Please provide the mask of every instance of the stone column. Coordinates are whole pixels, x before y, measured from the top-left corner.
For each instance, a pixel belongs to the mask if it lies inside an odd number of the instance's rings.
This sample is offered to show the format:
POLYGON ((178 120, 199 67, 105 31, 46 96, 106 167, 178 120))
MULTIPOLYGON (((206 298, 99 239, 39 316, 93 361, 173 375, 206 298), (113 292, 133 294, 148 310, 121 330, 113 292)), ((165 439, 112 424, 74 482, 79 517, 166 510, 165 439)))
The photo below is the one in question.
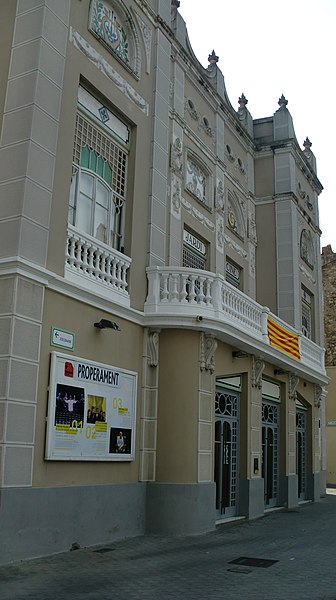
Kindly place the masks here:
POLYGON ((241 501, 240 499, 241 512, 250 518, 255 518, 264 514, 264 481, 261 476, 261 462, 262 458, 261 454, 262 406, 262 375, 266 364, 259 358, 251 355, 251 386, 248 392, 251 396, 247 398, 247 424, 246 428, 247 434, 246 444, 247 460, 247 469, 246 478, 241 481, 241 501))
POLYGON ((155 330, 145 329, 144 336, 142 379, 141 409, 140 418, 140 464, 139 481, 155 481, 156 468, 157 428, 158 404, 159 357, 159 330, 155 330))

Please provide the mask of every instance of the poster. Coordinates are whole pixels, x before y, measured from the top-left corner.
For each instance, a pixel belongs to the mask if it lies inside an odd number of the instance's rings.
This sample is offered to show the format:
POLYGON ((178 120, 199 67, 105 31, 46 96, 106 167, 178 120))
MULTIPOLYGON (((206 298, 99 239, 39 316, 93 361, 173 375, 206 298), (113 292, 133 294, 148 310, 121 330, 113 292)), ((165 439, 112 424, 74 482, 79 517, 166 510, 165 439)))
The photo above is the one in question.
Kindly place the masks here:
POLYGON ((134 372, 64 354, 53 352, 51 356, 51 362, 45 458, 51 460, 80 460, 101 461, 134 460, 137 374, 134 372))

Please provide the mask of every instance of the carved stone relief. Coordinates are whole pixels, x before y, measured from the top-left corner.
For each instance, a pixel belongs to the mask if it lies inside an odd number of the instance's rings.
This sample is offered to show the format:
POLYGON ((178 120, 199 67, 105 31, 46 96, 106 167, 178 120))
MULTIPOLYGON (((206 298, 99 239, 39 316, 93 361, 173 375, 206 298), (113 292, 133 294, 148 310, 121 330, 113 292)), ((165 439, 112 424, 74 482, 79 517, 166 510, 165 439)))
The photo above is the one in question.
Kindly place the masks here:
POLYGON ((224 213, 225 208, 224 195, 224 186, 222 181, 221 180, 217 180, 217 185, 215 191, 215 207, 218 212, 220 212, 224 213))
POLYGON ((202 213, 198 210, 187 200, 182 195, 181 200, 181 202, 184 208, 197 219, 206 226, 209 230, 214 231, 215 229, 215 224, 202 213))
POLYGON ((299 381, 299 377, 293 374, 294 373, 289 373, 289 396, 290 400, 295 401, 296 401, 297 394, 296 392, 299 381))
POLYGON ((80 34, 70 27, 70 42, 90 60, 100 71, 112 81, 123 94, 128 98, 148 117, 148 104, 124 78, 116 71, 112 67, 80 34))
POLYGON ((224 221, 223 217, 219 214, 217 214, 216 219, 216 246, 219 251, 223 252, 224 246, 224 221))
POLYGON ((173 210, 178 213, 180 212, 181 204, 181 182, 179 178, 174 175, 172 179, 172 202, 173 210))
POLYGON ((158 365, 159 343, 159 336, 160 330, 149 330, 148 333, 148 364, 151 366, 155 367, 158 365))
POLYGON ((201 371, 208 370, 212 374, 215 370, 215 352, 217 348, 217 342, 215 336, 201 332, 200 337, 200 367, 201 371))
POLYGON ((312 238, 311 234, 307 229, 303 229, 301 233, 300 240, 300 255, 302 259, 312 270, 314 267, 315 260, 314 253, 314 247, 312 238))
POLYGON ((149 75, 150 71, 150 61, 151 57, 152 39, 152 30, 148 27, 137 13, 135 13, 136 15, 137 21, 141 32, 146 54, 146 71, 149 75))
POLYGON ((183 160, 182 143, 180 138, 176 137, 171 146, 171 168, 173 172, 181 176, 182 176, 183 172, 183 160))
POLYGON ((315 407, 320 408, 323 403, 326 399, 327 394, 327 390, 325 387, 319 386, 317 383, 315 386, 315 392, 314 403, 315 407))
POLYGON ((247 259, 248 255, 248 253, 238 244, 230 237, 227 235, 225 235, 224 238, 229 247, 233 249, 241 256, 246 259, 247 259))
POLYGON ((105 0, 91 0, 88 29, 107 49, 110 53, 114 55, 132 72, 139 78, 140 76, 140 53, 138 35, 131 14, 125 6, 117 0, 112 4, 105 0))
POLYGON ((256 357, 252 354, 252 386, 257 388, 260 389, 262 388, 262 378, 263 372, 265 368, 265 362, 260 358, 256 357))

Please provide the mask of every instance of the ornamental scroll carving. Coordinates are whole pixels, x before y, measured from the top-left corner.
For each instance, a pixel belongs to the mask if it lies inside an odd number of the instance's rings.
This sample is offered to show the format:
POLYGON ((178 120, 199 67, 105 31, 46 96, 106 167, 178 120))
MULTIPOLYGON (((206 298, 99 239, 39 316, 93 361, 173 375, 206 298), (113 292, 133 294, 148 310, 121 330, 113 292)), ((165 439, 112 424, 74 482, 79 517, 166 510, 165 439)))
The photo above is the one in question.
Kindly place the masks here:
POLYGON ((252 386, 256 388, 261 389, 262 387, 262 375, 265 368, 265 363, 262 359, 258 358, 253 355, 252 358, 252 386))
POLYGON ((314 405, 316 408, 320 408, 324 390, 323 389, 321 386, 316 384, 315 386, 314 401, 314 405))
POLYGON ((297 397, 297 392, 296 392, 299 381, 299 377, 291 373, 289 375, 289 399, 295 402, 297 397))
POLYGON ((160 330, 149 330, 148 333, 147 343, 148 353, 148 362, 149 366, 155 367, 158 365, 159 345, 159 336, 160 330))
POLYGON ((204 334, 203 331, 200 335, 200 367, 201 371, 207 370, 212 374, 215 370, 215 352, 217 348, 217 342, 215 336, 208 334, 204 334))
POLYGON ((171 167, 172 171, 178 175, 182 176, 183 172, 183 160, 182 143, 179 137, 176 137, 172 145, 171 146, 171 167))
POLYGON ((148 117, 149 112, 149 107, 147 102, 137 92, 120 74, 116 72, 108 62, 77 32, 74 29, 70 28, 70 41, 74 46, 77 49, 81 52, 107 77, 113 82, 122 93, 128 98, 148 117))
POLYGON ((224 186, 222 181, 218 180, 217 186, 215 189, 215 207, 218 212, 224 213, 225 208, 224 195, 224 186))

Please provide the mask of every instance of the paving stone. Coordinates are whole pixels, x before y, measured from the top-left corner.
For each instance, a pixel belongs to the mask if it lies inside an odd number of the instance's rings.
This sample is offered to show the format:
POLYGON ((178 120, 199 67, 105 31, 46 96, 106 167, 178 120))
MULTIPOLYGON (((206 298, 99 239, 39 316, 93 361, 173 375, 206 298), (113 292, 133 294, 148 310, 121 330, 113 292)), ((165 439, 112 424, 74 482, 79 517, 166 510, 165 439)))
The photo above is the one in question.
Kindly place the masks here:
POLYGON ((336 542, 336 495, 329 494, 316 504, 305 504, 295 511, 276 511, 259 520, 226 525, 213 532, 201 536, 181 537, 148 536, 124 540, 110 545, 110 551, 97 552, 98 548, 88 548, 31 561, 0 567, 0 600, 107 600, 117 597, 137 600, 336 600, 336 582, 334 561, 336 542), (267 568, 233 565, 232 561, 242 556, 279 561, 267 568))

